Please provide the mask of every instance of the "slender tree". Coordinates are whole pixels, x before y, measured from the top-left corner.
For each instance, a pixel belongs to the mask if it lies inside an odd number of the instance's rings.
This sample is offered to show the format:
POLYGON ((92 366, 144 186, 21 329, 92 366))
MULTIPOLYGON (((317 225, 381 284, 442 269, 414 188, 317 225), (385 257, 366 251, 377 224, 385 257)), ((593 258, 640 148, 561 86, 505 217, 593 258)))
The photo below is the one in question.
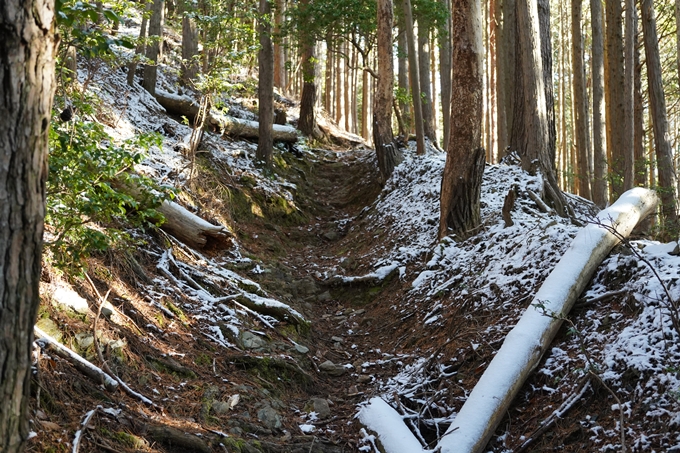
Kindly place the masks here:
POLYGON ((147 64, 144 69, 143 87, 151 94, 155 95, 157 76, 157 64, 162 55, 162 44, 165 4, 164 0, 154 0, 151 9, 152 14, 149 20, 148 36, 153 40, 146 46, 146 58, 151 61, 151 64, 147 64))
POLYGON ((592 67, 591 71, 592 77, 593 107, 593 154, 594 168, 592 189, 593 195, 593 200, 599 207, 604 208, 608 201, 607 190, 607 168, 605 123, 604 84, 604 43, 602 17, 602 0, 590 0, 591 12, 592 54, 592 67))
POLYGON ((655 12, 652 0, 642 0, 641 5, 643 33, 647 66, 650 113, 652 119, 654 135, 654 143, 657 162, 658 176, 658 187, 662 203, 662 213, 669 227, 677 228, 678 220, 676 206, 676 188, 677 184, 670 141, 665 99, 662 81, 662 77, 657 34, 655 12))
POLYGON ((0 210, 0 254, 3 260, 0 270, 0 409, 0 452, 11 453, 23 451, 30 432, 28 416, 31 376, 30 368, 34 326, 39 303, 39 293, 47 168, 48 135, 54 86, 55 24, 55 9, 53 0, 4 0, 0 6, 0 28, 4 36, 0 42, 0 106, 4 114, 0 126, 0 196, 3 201, 0 210))
POLYGON ((414 118, 416 134, 417 148, 417 154, 421 155, 425 153, 425 144, 424 139, 425 135, 421 99, 419 95, 420 89, 420 83, 417 56, 417 52, 415 46, 415 38, 413 18, 410 0, 403 0, 403 4, 405 23, 408 51, 409 69, 411 94, 414 110, 414 118))
POLYGON ((256 152, 257 159, 263 161, 267 166, 271 166, 273 151, 273 138, 272 134, 273 126, 273 116, 274 112, 273 105, 274 71, 274 54, 271 36, 271 5, 269 0, 259 0, 259 20, 258 29, 260 40, 260 49, 258 54, 259 66, 258 96, 259 116, 258 146, 256 152))
MULTIPOLYGON (((300 116, 298 124, 299 130, 304 134, 317 139, 322 139, 322 134, 317 124, 315 111, 316 99, 316 59, 314 51, 315 47, 314 37, 303 26, 299 28, 299 40, 301 48, 302 68, 302 90, 300 104, 300 116)), ((309 0, 300 0, 299 6, 303 13, 307 13, 306 9, 309 7, 309 0)))
POLYGON ((418 64, 420 88, 419 93, 421 101, 425 138, 426 136, 434 146, 437 146, 436 131, 430 79, 430 54, 431 50, 429 44, 429 28, 424 19, 419 19, 418 24, 418 64))
POLYGON ((451 0, 440 0, 447 15, 445 26, 441 27, 438 34, 440 42, 440 69, 441 91, 442 120, 443 126, 443 148, 447 150, 450 135, 451 93, 452 50, 451 45, 452 33, 451 10, 451 0))
POLYGON ((374 141, 381 177, 383 184, 389 177, 397 164, 403 159, 395 143, 391 124, 394 82, 394 70, 392 40, 392 31, 394 18, 392 0, 378 0, 377 17, 378 23, 377 38, 378 71, 377 88, 374 101, 374 141))
POLYGON ((635 26, 635 20, 636 10, 634 0, 625 0, 624 69, 624 90, 623 94, 624 110, 624 122, 620 130, 623 137, 623 149, 621 150, 624 156, 623 191, 628 190, 632 188, 634 184, 634 142, 635 138, 634 131, 634 62, 635 35, 636 33, 635 26))
POLYGON ((182 21, 182 73, 181 75, 182 83, 186 85, 192 85, 199 72, 199 64, 195 57, 199 54, 198 41, 199 36, 196 22, 190 13, 185 12, 182 21))
POLYGON ((589 164, 589 150, 587 144, 588 131, 586 117, 586 91, 583 44, 583 37, 581 32, 582 4, 583 0, 572 0, 571 16, 572 20, 572 59, 574 108, 575 112, 574 127, 578 160, 578 181, 579 195, 587 199, 591 199, 590 182, 591 182, 589 164))
POLYGON ((624 103, 624 66, 621 0, 605 0, 606 37, 605 70, 605 91, 607 147, 607 153, 610 165, 611 197, 616 199, 622 194, 625 159, 623 153, 624 147, 623 134, 620 129, 625 123, 624 115, 625 110, 624 103))
POLYGON ((451 115, 451 137, 447 149, 447 156, 441 188, 441 209, 438 235, 440 239, 452 233, 461 238, 471 236, 480 223, 480 204, 481 184, 484 166, 485 152, 482 146, 483 96, 483 66, 484 50, 482 34, 482 9, 480 0, 453 0, 453 69, 451 109, 456 113, 451 115))

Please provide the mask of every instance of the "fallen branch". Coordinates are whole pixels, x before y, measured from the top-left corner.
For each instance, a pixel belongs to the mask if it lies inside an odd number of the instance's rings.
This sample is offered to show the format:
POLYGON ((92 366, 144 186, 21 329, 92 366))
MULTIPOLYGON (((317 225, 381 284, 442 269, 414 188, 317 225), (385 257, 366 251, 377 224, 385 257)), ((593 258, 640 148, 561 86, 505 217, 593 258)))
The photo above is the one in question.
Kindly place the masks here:
POLYGON ((583 396, 590 386, 590 381, 584 377, 577 388, 578 392, 572 393, 562 404, 559 408, 550 414, 550 416, 541 422, 536 430, 517 448, 512 453, 522 453, 554 425, 557 420, 562 418, 583 396))
POLYGON ((102 363, 102 367, 114 378, 125 392, 130 396, 140 400, 145 404, 160 410, 161 408, 148 398, 141 394, 133 390, 120 378, 114 374, 104 359, 100 349, 97 334, 97 326, 101 313, 102 308, 105 303, 111 290, 107 291, 106 296, 102 297, 95 285, 86 272, 85 276, 98 298, 98 311, 93 324, 93 332, 94 346, 99 359, 102 363))
POLYGON ((575 238, 567 251, 535 295, 532 303, 506 338, 502 346, 489 365, 439 444, 442 453, 477 453, 482 451, 526 379, 535 367, 557 333, 565 317, 594 274, 598 266, 620 239, 601 225, 611 225, 623 237, 628 236, 638 222, 652 212, 658 204, 658 197, 654 191, 641 188, 635 188, 624 193, 618 201, 597 216, 598 225, 591 224, 582 229, 575 238), (547 312, 554 316, 545 316, 547 312))
MULTIPOLYGON (((230 117, 211 110, 207 114, 204 122, 218 129, 227 135, 245 138, 255 139, 259 137, 259 126, 258 122, 230 117)), ((168 113, 185 116, 193 121, 196 116, 199 112, 200 106, 194 100, 190 98, 169 93, 157 89, 155 95, 157 101, 165 108, 168 113)), ((272 133, 274 141, 279 141, 293 143, 298 140, 298 133, 296 129, 291 126, 274 124, 272 133)))
POLYGON ((98 410, 102 406, 97 406, 96 408, 90 411, 85 415, 82 424, 81 422, 81 427, 75 434, 73 444, 72 453, 78 453, 81 437, 82 439, 82 434, 87 427, 87 426, 94 415, 98 410))
POLYGON ((37 342, 41 348, 50 352, 66 360, 82 373, 87 376, 95 382, 104 386, 108 390, 113 392, 118 388, 119 383, 107 373, 57 341, 38 327, 34 325, 34 334, 37 342))

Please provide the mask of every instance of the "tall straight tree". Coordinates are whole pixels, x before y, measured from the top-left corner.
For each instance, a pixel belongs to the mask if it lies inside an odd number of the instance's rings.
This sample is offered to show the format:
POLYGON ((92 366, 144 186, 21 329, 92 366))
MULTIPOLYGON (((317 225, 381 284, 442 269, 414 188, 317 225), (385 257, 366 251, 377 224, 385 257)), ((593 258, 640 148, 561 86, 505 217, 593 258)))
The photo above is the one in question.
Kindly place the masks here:
POLYGON ((590 0, 591 12, 592 54, 592 67, 591 71, 592 77, 593 109, 593 158, 594 166, 592 190, 593 200, 600 208, 604 208, 608 202, 607 183, 607 170, 605 120, 604 87, 604 44, 602 14, 602 0, 590 0))
POLYGON ((483 66, 484 50, 482 34, 482 11, 481 0, 453 0, 453 53, 452 64, 453 68, 451 110, 451 137, 447 147, 447 155, 441 189, 439 239, 452 233, 461 238, 471 236, 480 223, 480 203, 481 185, 485 159, 485 152, 482 146, 483 96, 483 66))
MULTIPOLYGON (((300 115, 298 125, 299 130, 306 135, 318 139, 323 138, 317 123, 315 112, 316 98, 316 59, 314 51, 315 47, 315 41, 313 36, 307 31, 303 25, 299 29, 299 41, 301 49, 302 83, 302 89, 300 105, 300 115)), ((310 2, 310 0, 300 0, 299 7, 303 14, 307 14, 310 2)))
POLYGON ((668 225, 672 227, 677 227, 678 221, 676 206, 676 178, 670 141, 665 99, 662 81, 662 77, 657 34, 655 12, 652 0, 642 0, 641 5, 643 33, 647 66, 650 112, 653 124, 655 152, 657 161, 658 179, 658 187, 662 203, 662 213, 668 225))
POLYGON ((440 27, 439 33, 440 47, 440 71, 442 118, 443 128, 443 148, 447 150, 450 134, 450 118, 451 110, 450 106, 451 100, 451 85, 452 81, 451 74, 452 53, 451 44, 452 35, 451 20, 451 0, 440 0, 448 16, 444 26, 440 27))
POLYGON ((151 9, 151 16, 149 20, 148 37, 152 39, 150 43, 146 46, 146 58, 152 62, 144 67, 143 86, 151 95, 155 95, 157 76, 157 64, 162 55, 162 44, 165 4, 164 0, 154 0, 151 9))
POLYGON ((634 141, 635 137, 634 132, 634 72, 635 29, 635 18, 636 12, 634 0, 625 0, 624 71, 624 91, 623 95, 624 107, 624 122, 621 128, 624 143, 622 151, 624 158, 623 191, 628 190, 632 188, 634 184, 634 141))
POLYGON ((403 0, 403 4, 405 23, 408 52, 408 58, 411 94, 414 110, 414 117, 416 136, 417 150, 417 154, 421 155, 425 154, 425 144, 424 139, 425 135, 421 99, 419 95, 420 89, 420 84, 418 66, 417 52, 415 44, 415 36, 414 27, 411 4, 410 0, 403 0))
POLYGON ((434 146, 437 146, 436 129, 435 124, 431 85, 430 82, 430 54, 431 50, 429 44, 429 28, 426 20, 422 19, 418 19, 418 64, 420 88, 419 92, 419 96, 422 102, 422 112, 425 137, 427 137, 434 146))
POLYGON ((373 131, 374 141, 382 182, 386 181, 392 173, 396 165, 401 162, 402 156, 395 143, 391 124, 394 82, 394 70, 392 40, 392 31, 394 19, 392 0, 377 0, 377 46, 378 72, 377 87, 374 100, 374 127, 373 131))
POLYGON ((625 124, 624 89, 624 66, 621 0, 605 0, 606 37, 605 70, 606 134, 607 150, 610 166, 611 195, 615 200, 622 194, 625 159, 623 153, 624 145, 623 134, 620 129, 625 124))
POLYGON ((587 199, 591 199, 590 181, 591 183, 589 164, 589 150, 587 145, 588 141, 587 139, 588 133, 586 113, 586 91, 584 62, 583 37, 581 32, 582 4, 583 0, 572 0, 571 10, 572 26, 572 55, 573 89, 575 117, 574 121, 575 125, 574 129, 578 161, 578 181, 579 195, 587 199))
POLYGON ((0 223, 0 255, 3 261, 0 270, 0 400, 0 452, 11 453, 23 451, 30 433, 28 416, 31 376, 30 368, 33 339, 33 329, 40 300, 39 295, 47 165, 48 139, 54 84, 54 58, 56 51, 54 2, 50 0, 4 0, 0 6, 0 28, 4 36, 0 43, 0 106, 4 117, 0 124, 0 223))
POLYGON ((552 91, 546 89, 545 79, 552 80, 545 74, 544 63, 551 63, 547 56, 542 55, 541 32, 539 17, 539 5, 534 0, 517 0, 516 46, 516 85, 514 107, 515 115, 511 137, 511 146, 518 151, 522 159, 522 167, 527 171, 540 170, 544 180, 544 196, 560 216, 567 216, 568 209, 563 195, 559 189, 555 175, 554 154, 555 147, 554 114, 551 114, 552 102, 548 102, 547 95, 552 97, 552 91))
POLYGON ((257 159, 264 162, 267 166, 271 166, 273 151, 273 119, 274 55, 271 33, 271 5, 269 0, 259 0, 259 20, 258 29, 260 40, 260 49, 258 54, 259 68, 258 95, 259 117, 258 146, 256 152, 257 159))

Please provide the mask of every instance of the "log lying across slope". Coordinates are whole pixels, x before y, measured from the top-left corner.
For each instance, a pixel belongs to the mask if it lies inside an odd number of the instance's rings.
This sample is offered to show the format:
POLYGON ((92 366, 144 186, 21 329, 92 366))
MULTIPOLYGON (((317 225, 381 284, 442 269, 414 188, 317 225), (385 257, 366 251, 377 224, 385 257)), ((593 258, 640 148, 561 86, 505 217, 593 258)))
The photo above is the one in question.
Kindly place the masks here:
POLYGON ((619 240, 606 228, 614 228, 622 237, 627 237, 639 221, 654 211, 658 203, 658 197, 654 191, 641 188, 635 188, 623 194, 618 201, 598 215, 594 223, 588 225, 579 232, 564 255, 533 298, 532 302, 506 339, 435 449, 427 450, 418 447, 418 441, 404 424, 393 420, 401 415, 377 397, 373 398, 358 414, 363 424, 377 433, 387 453, 417 453, 435 451, 443 453, 478 453, 483 451, 490 438, 526 379, 536 366, 554 338, 562 323, 561 317, 566 316, 596 271, 598 266, 619 240))
MULTIPOLYGON (((254 121, 239 119, 227 116, 213 110, 211 110, 205 121, 210 125, 217 128, 227 135, 253 139, 259 138, 259 124, 254 121)), ((156 99, 166 110, 170 114, 182 115, 193 120, 199 111, 199 107, 198 103, 189 97, 168 93, 157 89, 155 95, 156 99)), ((296 129, 291 126, 273 124, 273 141, 279 141, 293 143, 298 140, 298 133, 296 129)))
POLYGON ((598 214, 596 222, 585 227, 579 232, 566 252, 535 295, 530 306, 507 336, 502 346, 489 365, 439 444, 442 453, 477 453, 483 450, 519 390, 530 373, 537 365, 557 333, 562 323, 561 317, 566 316, 594 274, 599 265, 619 240, 602 225, 613 227, 622 237, 627 237, 639 221, 654 211, 658 203, 656 192, 647 189, 636 188, 626 192, 611 206, 598 214))

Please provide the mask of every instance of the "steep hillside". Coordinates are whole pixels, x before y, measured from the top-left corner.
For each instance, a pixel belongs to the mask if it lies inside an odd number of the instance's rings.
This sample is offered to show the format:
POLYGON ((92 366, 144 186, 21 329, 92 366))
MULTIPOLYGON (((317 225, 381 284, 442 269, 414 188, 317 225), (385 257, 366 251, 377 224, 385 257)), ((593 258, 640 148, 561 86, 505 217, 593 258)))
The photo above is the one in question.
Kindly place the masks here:
MULTIPOLYGON (((587 201, 568 195, 579 219, 569 220, 541 210, 531 194, 540 193, 541 181, 510 162, 486 167, 482 191, 482 226, 468 241, 436 240, 440 180, 445 156, 436 152, 417 157, 411 148, 384 188, 379 187, 373 150, 319 150, 302 141, 293 149, 277 146, 274 170, 265 170, 254 162, 255 144, 212 132, 206 133, 193 163, 184 150, 192 128, 170 115, 140 87, 127 88, 125 71, 101 65, 93 75, 82 70, 81 79, 103 101, 90 121, 103 122, 111 135, 120 140, 144 131, 159 131, 164 139, 135 170, 178 189, 177 202, 201 218, 228 228, 229 242, 195 250, 161 230, 129 230, 135 245, 98 254, 89 259, 87 277, 66 277, 51 267, 45 270, 39 328, 91 363, 118 377, 118 383, 93 380, 91 370, 42 340, 36 348, 30 451, 202 452, 235 451, 319 452, 376 451, 378 441, 354 418, 361 405, 377 394, 399 411, 425 446, 434 446, 545 277, 594 210, 587 201), (500 211, 507 193, 513 187, 518 197, 511 215, 514 225, 506 227, 500 211)), ((488 451, 621 451, 621 428, 630 451, 675 451, 680 448, 680 392, 678 336, 662 281, 675 302, 679 299, 677 243, 661 244, 642 238, 632 243, 635 253, 622 246, 605 261, 550 351, 525 385, 489 446, 488 451), (540 425, 571 397, 574 403, 547 429, 540 425), (531 447, 520 446, 533 436, 531 447)), ((164 91, 180 94, 170 69, 159 80, 164 91)), ((232 114, 256 118, 233 98, 228 101, 232 114)))

